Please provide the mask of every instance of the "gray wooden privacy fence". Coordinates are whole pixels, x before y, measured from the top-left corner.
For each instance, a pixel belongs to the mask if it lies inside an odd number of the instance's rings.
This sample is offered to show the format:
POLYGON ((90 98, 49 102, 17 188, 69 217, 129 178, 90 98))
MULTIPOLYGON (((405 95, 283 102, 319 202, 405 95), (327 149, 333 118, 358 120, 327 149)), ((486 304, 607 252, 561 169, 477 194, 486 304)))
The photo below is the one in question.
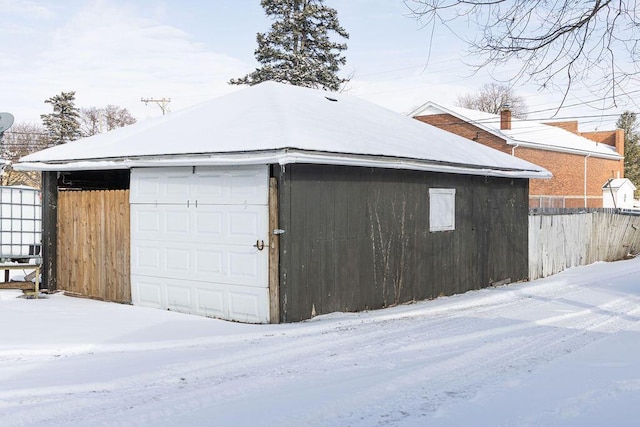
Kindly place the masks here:
POLYGON ((578 213, 554 214, 530 214, 529 219, 529 279, 533 280, 551 275, 572 267, 586 265, 599 261, 617 261, 640 252, 640 216, 617 213, 610 211, 593 211, 578 213))

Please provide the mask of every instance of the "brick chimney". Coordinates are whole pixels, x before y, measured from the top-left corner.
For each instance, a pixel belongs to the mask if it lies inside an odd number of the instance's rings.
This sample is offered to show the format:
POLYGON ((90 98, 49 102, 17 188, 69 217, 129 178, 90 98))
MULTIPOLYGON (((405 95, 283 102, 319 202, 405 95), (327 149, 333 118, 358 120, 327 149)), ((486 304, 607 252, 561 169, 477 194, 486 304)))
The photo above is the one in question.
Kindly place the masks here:
POLYGON ((509 104, 504 104, 500 112, 500 129, 503 130, 511 130, 511 113, 509 104))
POLYGON ((616 129, 615 134, 615 143, 616 151, 622 156, 626 155, 625 154, 625 147, 624 142, 625 138, 624 131, 623 129, 616 129))
POLYGON ((578 134, 584 137, 597 143, 601 143, 615 147, 616 151, 622 156, 626 155, 625 154, 624 147, 624 129, 618 129, 610 131, 601 131, 579 132, 578 134))

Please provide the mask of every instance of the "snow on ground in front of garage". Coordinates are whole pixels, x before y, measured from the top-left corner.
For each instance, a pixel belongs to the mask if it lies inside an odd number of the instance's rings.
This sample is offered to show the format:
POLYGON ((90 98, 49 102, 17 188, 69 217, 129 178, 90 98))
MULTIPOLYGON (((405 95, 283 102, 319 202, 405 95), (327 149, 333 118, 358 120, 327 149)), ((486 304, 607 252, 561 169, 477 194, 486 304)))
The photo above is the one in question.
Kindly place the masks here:
POLYGON ((16 291, 0 291, 0 426, 173 425, 354 426, 397 425, 408 426, 493 425, 632 426, 640 418, 640 258, 576 268, 546 279, 471 292, 461 295, 365 313, 338 313, 295 324, 271 325, 246 325, 159 310, 53 295, 38 300, 17 298, 16 291))

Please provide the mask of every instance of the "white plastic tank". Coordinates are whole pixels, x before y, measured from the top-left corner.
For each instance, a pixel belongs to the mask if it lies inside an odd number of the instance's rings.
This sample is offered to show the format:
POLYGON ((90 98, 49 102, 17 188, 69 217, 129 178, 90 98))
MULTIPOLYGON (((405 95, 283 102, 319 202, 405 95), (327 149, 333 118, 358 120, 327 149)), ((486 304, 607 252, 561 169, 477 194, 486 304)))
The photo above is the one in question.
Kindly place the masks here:
POLYGON ((42 223, 41 196, 38 190, 30 187, 22 186, 0 186, 0 259, 23 259, 39 257, 40 253, 42 233, 42 223))

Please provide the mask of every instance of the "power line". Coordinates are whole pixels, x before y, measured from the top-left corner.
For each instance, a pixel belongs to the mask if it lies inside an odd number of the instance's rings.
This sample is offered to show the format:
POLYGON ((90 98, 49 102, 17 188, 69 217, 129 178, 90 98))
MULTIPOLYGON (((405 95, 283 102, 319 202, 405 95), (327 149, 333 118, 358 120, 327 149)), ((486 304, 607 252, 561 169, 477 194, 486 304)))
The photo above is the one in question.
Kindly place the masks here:
POLYGON ((159 106, 164 116, 167 111, 168 113, 168 105, 171 101, 171 99, 169 98, 164 98, 164 97, 160 99, 150 98, 141 98, 141 102, 145 103, 146 106, 150 102, 154 103, 159 106))
MULTIPOLYGON (((606 100, 610 97, 603 97, 601 98, 597 98, 590 100, 586 101, 582 101, 573 104, 563 105, 560 108, 569 108, 579 106, 590 106, 589 104, 606 100)), ((527 114, 533 114, 557 110, 558 108, 548 108, 527 112, 527 114)), ((630 94, 640 93, 640 88, 632 91, 627 92, 626 95, 632 95, 630 94)), ((591 107, 594 108, 596 107, 591 107)))

